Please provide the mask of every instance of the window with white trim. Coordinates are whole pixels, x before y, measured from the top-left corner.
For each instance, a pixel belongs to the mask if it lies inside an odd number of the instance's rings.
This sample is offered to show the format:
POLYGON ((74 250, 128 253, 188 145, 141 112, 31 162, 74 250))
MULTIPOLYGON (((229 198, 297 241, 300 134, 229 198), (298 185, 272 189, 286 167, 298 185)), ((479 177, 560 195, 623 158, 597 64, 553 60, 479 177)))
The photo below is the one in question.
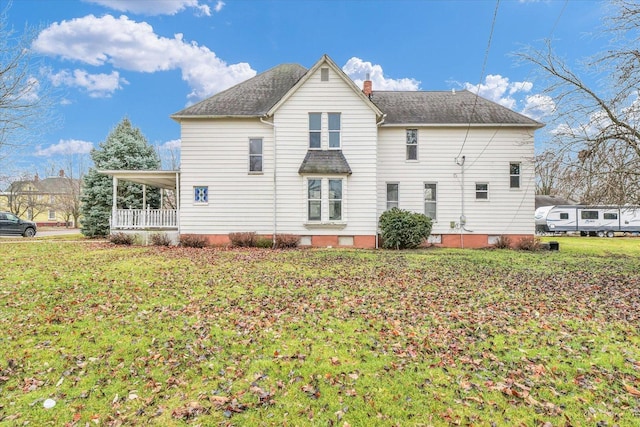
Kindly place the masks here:
POLYGON ((388 210, 394 208, 399 208, 399 183, 386 183, 386 209, 388 210))
POLYGON ((510 173, 510 188, 520 188, 520 179, 521 173, 520 168, 521 164, 520 163, 512 162, 509 167, 510 173))
POLYGON ((55 220, 56 218, 56 211, 54 210, 49 210, 48 213, 48 219, 51 220, 55 220))
POLYGON ((309 113, 309 148, 316 149, 321 149, 322 120, 322 113, 309 113))
POLYGON ((306 190, 307 200, 307 221, 321 223, 342 223, 345 219, 344 205, 345 199, 344 179, 340 178, 318 178, 307 178, 306 190))
POLYGON ((329 221, 338 221, 342 220, 342 179, 328 179, 329 189, 329 221))
POLYGON ((263 172, 263 142, 262 138, 251 138, 249 141, 249 172, 254 173, 259 173, 263 172))
POLYGON ((418 160, 418 129, 406 129, 406 160, 418 160))
POLYGON ((424 211, 425 215, 435 221, 437 218, 437 183, 424 183, 424 211))
POLYGON ((488 183, 477 183, 475 184, 476 188, 475 192, 476 194, 476 200, 488 200, 488 183))
POLYGON ((329 142, 329 148, 340 148, 341 144, 340 138, 341 126, 341 113, 328 113, 328 120, 329 142))
POLYGON ((194 199, 193 199, 195 204, 207 204, 208 202, 208 186, 194 186, 194 199))
POLYGON ((321 216, 322 208, 322 183, 321 179, 308 179, 307 184, 307 196, 308 212, 307 219, 310 221, 321 221, 322 215, 321 216))

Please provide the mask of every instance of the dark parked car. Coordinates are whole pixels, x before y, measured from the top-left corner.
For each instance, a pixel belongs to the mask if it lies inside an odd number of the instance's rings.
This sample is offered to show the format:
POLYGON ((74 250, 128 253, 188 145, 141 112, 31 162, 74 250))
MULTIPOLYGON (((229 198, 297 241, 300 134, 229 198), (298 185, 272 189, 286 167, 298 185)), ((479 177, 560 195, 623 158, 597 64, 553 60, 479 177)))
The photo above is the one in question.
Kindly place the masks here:
POLYGON ((37 229, 36 223, 31 221, 23 220, 11 213, 7 212, 0 212, 0 235, 21 235, 25 237, 31 237, 35 236, 37 229))

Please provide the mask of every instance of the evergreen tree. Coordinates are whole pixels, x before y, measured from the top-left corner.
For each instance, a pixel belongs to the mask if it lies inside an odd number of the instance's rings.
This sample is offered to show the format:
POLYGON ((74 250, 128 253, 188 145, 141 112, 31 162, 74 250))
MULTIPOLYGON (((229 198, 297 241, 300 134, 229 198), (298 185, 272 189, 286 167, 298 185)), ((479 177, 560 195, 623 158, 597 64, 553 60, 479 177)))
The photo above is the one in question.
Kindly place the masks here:
MULTIPOLYGON (((81 231, 87 237, 104 236, 109 234, 109 219, 112 211, 113 189, 112 178, 97 171, 100 170, 148 170, 159 169, 161 164, 159 157, 154 149, 149 144, 140 130, 132 126, 128 118, 124 118, 99 145, 99 149, 92 149, 91 156, 95 166, 88 171, 83 180, 82 209, 83 216, 81 231)), ((119 208, 142 209, 143 195, 142 185, 129 182, 120 181, 118 185, 117 204, 119 208)), ((146 195, 147 204, 152 208, 158 208, 160 204, 160 193, 158 189, 147 188, 146 195)))

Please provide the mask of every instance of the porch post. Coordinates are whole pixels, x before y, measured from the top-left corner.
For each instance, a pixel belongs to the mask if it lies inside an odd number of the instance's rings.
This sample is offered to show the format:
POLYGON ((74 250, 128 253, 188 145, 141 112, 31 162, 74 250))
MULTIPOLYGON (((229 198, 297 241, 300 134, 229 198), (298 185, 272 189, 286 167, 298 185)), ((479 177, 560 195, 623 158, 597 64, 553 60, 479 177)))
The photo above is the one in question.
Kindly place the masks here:
POLYGON ((178 234, 180 234, 180 176, 179 172, 176 172, 176 186, 175 190, 176 214, 176 219, 178 230, 178 234))
POLYGON ((113 198, 112 205, 112 211, 111 226, 113 229, 113 225, 116 223, 117 207, 117 196, 118 178, 114 176, 113 179, 113 191, 112 200, 113 198))
POLYGON ((143 209, 146 209, 146 185, 144 184, 142 185, 143 193, 143 209))

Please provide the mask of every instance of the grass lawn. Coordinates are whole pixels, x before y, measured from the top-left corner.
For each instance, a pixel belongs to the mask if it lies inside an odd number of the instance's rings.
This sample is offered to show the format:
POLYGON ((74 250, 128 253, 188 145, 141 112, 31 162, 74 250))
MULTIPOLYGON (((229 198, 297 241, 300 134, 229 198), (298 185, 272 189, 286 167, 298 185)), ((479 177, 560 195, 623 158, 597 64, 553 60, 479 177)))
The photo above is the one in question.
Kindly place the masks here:
POLYGON ((122 247, 87 241, 0 241, 0 425, 113 426, 125 425, 392 426, 464 425, 487 426, 623 426, 638 425, 640 413, 640 239, 545 238, 560 241, 560 252, 531 253, 503 250, 469 250, 435 249, 401 252, 354 250, 295 250, 289 251, 122 247))

